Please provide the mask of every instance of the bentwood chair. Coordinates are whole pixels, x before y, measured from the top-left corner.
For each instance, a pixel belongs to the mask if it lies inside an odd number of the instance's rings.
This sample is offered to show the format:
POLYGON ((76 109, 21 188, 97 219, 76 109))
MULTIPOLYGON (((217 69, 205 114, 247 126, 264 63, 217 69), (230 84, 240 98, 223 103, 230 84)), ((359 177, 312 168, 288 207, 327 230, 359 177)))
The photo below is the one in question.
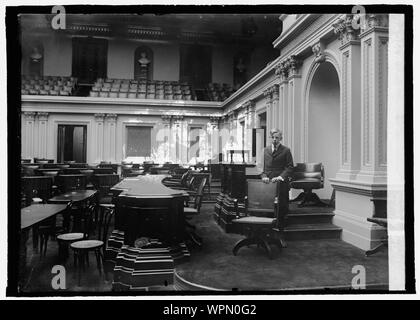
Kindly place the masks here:
POLYGON ((114 215, 114 208, 110 208, 105 211, 104 219, 102 223, 99 227, 101 230, 100 235, 101 233, 102 237, 97 239, 86 239, 78 241, 73 242, 69 245, 73 251, 74 255, 74 261, 75 265, 78 269, 78 284, 80 287, 80 282, 82 269, 84 270, 85 266, 85 262, 89 267, 89 252, 94 251, 97 263, 97 267, 100 275, 102 275, 102 270, 104 267, 104 259, 106 248, 106 244, 108 236, 108 232, 111 221, 114 215))

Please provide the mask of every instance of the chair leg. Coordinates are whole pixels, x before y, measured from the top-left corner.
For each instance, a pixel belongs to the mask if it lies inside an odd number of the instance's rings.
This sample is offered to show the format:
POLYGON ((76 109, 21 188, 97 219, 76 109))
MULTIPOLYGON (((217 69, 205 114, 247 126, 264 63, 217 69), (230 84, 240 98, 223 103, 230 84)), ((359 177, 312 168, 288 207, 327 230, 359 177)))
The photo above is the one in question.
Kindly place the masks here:
POLYGON ((365 256, 369 256, 374 254, 375 253, 376 253, 382 249, 383 247, 387 247, 387 242, 383 241, 385 242, 382 242, 374 248, 366 251, 365 254, 365 256))
POLYGON ((102 275, 101 265, 101 261, 100 252, 98 252, 98 249, 95 249, 94 251, 97 263, 97 267, 100 275, 102 275))
POLYGON ((256 244, 257 243, 255 238, 245 238, 236 243, 233 249, 233 255, 237 256, 236 255, 240 248, 244 246, 248 246, 252 244, 256 244))
POLYGON ((266 251, 270 259, 272 259, 272 252, 271 248, 269 244, 265 238, 258 238, 259 244, 261 244, 261 245, 266 251))

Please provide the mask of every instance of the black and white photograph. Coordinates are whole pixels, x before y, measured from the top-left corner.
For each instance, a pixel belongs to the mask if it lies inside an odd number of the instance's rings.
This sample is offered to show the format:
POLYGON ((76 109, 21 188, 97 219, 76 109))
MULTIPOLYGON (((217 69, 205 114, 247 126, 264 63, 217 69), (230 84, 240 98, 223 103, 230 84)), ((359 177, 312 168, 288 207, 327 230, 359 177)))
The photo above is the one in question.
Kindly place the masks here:
POLYGON ((7 196, 4 200, 7 263, 7 297, 212 295, 311 294, 415 293, 414 252, 413 119, 413 9, 412 5, 392 5, 276 3, 189 5, 142 4, 94 5, 41 3, 29 6, 6 5, 7 93, 7 196))

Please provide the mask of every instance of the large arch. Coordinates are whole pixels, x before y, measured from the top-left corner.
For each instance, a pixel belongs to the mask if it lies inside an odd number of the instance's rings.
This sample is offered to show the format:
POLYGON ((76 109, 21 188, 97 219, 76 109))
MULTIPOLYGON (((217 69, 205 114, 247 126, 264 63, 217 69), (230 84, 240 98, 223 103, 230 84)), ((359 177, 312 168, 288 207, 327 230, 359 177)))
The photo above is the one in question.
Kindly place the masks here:
POLYGON ((335 60, 327 59, 324 63, 313 65, 306 84, 305 123, 305 162, 322 162, 325 169, 325 176, 324 189, 316 191, 322 199, 330 199, 333 190, 328 179, 335 177, 340 167, 340 84, 338 68, 335 60))

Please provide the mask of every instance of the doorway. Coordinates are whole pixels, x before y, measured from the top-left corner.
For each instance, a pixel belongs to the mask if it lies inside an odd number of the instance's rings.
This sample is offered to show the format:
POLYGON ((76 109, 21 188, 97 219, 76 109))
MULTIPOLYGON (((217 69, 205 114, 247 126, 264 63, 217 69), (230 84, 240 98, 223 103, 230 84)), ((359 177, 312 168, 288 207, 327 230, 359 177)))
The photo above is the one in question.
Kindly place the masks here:
POLYGON ((87 125, 58 125, 58 131, 57 162, 61 163, 65 161, 75 161, 78 163, 86 163, 86 155, 87 145, 86 141, 87 137, 87 125))
POLYGON ((89 37, 85 38, 73 38, 73 50, 72 73, 73 77, 77 77, 79 84, 93 84, 97 78, 107 78, 107 50, 108 44, 106 39, 100 39, 89 37))

